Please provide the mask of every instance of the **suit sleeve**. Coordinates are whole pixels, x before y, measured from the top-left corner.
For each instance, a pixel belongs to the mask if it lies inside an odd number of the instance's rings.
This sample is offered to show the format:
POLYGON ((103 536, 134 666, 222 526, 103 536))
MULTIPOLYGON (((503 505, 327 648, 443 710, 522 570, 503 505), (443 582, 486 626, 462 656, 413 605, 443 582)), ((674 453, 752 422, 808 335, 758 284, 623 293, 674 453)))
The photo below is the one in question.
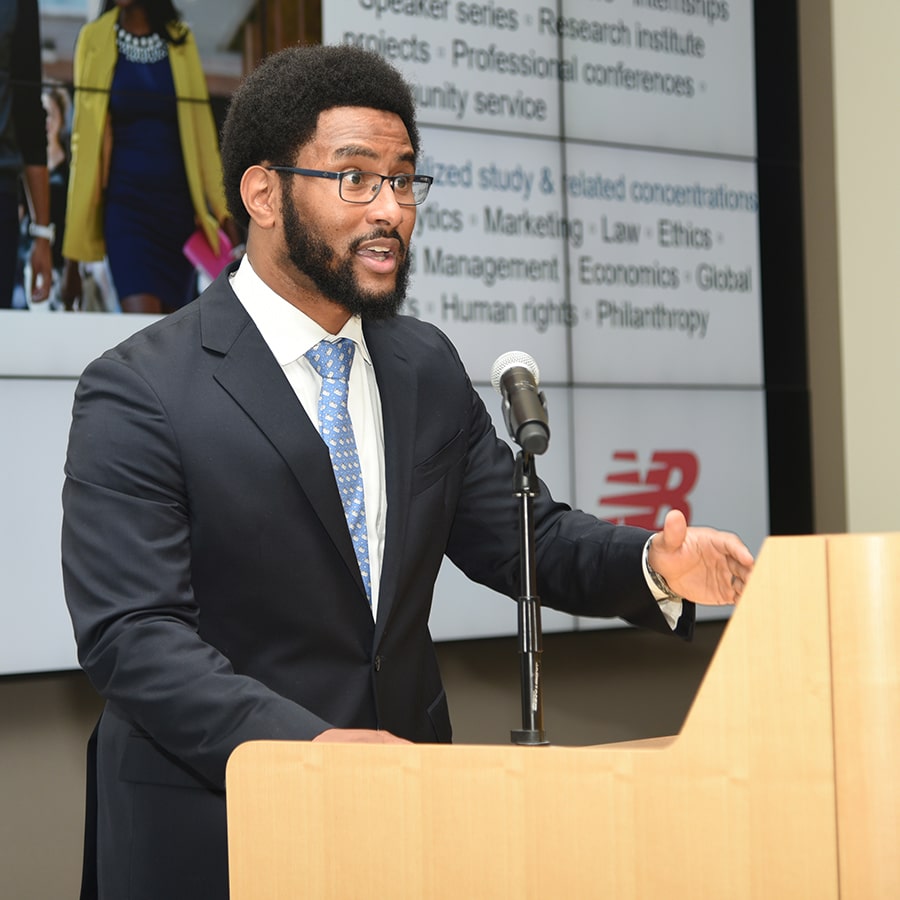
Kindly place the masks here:
POLYGON ((76 635, 80 662, 98 692, 213 787, 224 788, 225 764, 233 748, 251 739, 311 739, 330 724, 248 676, 235 674, 227 658, 203 640, 199 632, 200 612, 191 587, 190 497, 181 473, 177 444, 160 401, 148 385, 123 362, 105 357, 88 367, 77 388, 66 464, 63 503, 62 555, 65 592, 76 635))
MULTIPOLYGON (((537 562, 537 588, 542 604, 574 615, 596 617, 620 617, 631 623, 665 633, 673 632, 646 584, 641 562, 643 547, 650 532, 636 527, 615 525, 554 501, 543 481, 533 505, 537 562)), ((513 457, 508 445, 498 438, 480 396, 469 386, 469 443, 464 477, 448 548, 448 556, 470 577, 514 598, 519 596, 519 501, 513 497, 513 457)), ((695 610, 693 604, 687 601, 675 632, 686 639, 692 635, 695 610)))

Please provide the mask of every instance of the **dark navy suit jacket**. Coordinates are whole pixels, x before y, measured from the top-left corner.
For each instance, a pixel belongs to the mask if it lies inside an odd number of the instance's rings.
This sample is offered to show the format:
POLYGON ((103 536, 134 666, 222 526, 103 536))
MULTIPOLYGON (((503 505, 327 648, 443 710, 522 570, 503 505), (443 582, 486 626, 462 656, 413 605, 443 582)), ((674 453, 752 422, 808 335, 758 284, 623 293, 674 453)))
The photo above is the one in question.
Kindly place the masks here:
MULTIPOLYGON (((96 737, 97 763, 86 836, 88 867, 96 863, 103 895, 117 900, 227 897, 224 780, 226 761, 237 744, 252 739, 310 739, 327 727, 381 728, 420 743, 451 741, 448 708, 427 626, 434 583, 445 553, 471 577, 515 598, 518 592, 518 505, 512 494, 513 454, 494 432, 488 415, 447 338, 431 325, 406 317, 364 325, 383 407, 387 498, 387 527, 377 621, 367 604, 326 448, 255 326, 229 286, 226 271, 200 299, 130 338, 88 366, 77 387, 64 486, 63 562, 66 592, 83 668, 107 703, 96 737)), ((554 503, 545 489, 535 503, 539 593, 544 604, 580 615, 616 615, 666 633, 670 630, 644 583, 639 557, 647 532, 611 525, 554 503)), ((677 631, 689 635, 694 609, 688 603, 677 631)))

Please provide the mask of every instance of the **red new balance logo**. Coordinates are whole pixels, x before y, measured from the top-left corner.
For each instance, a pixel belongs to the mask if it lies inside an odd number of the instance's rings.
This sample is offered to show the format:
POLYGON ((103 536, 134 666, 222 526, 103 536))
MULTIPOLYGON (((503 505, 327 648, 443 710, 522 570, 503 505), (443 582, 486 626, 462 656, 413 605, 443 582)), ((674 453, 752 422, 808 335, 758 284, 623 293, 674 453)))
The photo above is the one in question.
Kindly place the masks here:
POLYGON ((691 508, 688 497, 695 485, 699 474, 699 461, 696 455, 688 451, 656 451, 652 455, 649 467, 643 472, 638 464, 638 454, 633 451, 617 451, 613 457, 617 462, 634 464, 634 468, 608 474, 607 485, 633 485, 632 490, 601 496, 598 503, 602 507, 616 507, 623 511, 604 514, 605 518, 620 524, 634 525, 652 530, 660 530, 668 509, 679 509, 691 523, 691 508))

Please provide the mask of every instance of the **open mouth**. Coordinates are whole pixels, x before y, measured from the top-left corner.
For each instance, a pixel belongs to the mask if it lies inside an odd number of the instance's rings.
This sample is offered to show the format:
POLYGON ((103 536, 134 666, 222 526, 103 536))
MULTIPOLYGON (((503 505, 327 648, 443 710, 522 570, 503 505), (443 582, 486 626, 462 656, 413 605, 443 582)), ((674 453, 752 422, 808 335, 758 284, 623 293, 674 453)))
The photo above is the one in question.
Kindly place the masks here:
POLYGON ((366 256, 375 260, 384 260, 393 255, 393 250, 389 247, 372 246, 359 251, 360 255, 366 256))
POLYGON ((364 242, 357 247, 356 254, 369 270, 382 274, 390 273, 396 270, 401 253, 401 243, 397 239, 381 238, 364 242))

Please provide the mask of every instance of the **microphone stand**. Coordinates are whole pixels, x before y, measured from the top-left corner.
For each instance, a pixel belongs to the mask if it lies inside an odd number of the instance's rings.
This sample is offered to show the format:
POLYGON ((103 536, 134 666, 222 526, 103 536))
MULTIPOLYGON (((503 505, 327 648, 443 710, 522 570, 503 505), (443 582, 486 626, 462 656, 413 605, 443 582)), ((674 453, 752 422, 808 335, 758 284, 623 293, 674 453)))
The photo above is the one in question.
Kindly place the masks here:
POLYGON ((521 594, 518 599, 518 625, 522 699, 522 729, 510 731, 513 744, 537 746, 547 745, 543 725, 542 690, 540 667, 542 641, 539 598, 536 592, 536 565, 534 539, 533 501, 539 492, 539 483, 535 472, 534 455, 525 450, 521 450, 517 453, 514 478, 514 495, 520 499, 520 582, 521 594))

